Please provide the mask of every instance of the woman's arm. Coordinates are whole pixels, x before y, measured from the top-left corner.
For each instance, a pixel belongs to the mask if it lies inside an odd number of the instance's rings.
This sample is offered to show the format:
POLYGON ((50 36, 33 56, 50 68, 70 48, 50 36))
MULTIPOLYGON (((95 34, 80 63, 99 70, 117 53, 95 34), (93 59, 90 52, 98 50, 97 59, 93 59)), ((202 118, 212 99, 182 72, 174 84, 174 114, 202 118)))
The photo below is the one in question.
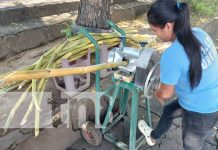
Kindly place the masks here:
POLYGON ((161 83, 159 87, 154 93, 155 98, 162 104, 160 105, 164 105, 165 101, 171 98, 174 93, 174 85, 168 85, 161 83))

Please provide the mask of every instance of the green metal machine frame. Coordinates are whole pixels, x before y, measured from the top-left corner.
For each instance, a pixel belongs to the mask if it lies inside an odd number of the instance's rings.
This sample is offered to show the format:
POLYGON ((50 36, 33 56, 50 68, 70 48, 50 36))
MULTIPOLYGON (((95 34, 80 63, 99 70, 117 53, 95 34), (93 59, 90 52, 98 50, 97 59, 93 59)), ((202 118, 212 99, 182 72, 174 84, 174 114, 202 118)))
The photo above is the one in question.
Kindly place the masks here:
MULTIPOLYGON (((144 90, 143 89, 139 89, 135 86, 133 82, 128 83, 114 78, 113 76, 112 78, 112 82, 113 80, 114 84, 103 91, 101 91, 100 86, 100 72, 96 70, 96 92, 97 96, 96 100, 95 117, 95 122, 96 126, 101 128, 101 131, 105 139, 112 143, 118 147, 123 150, 129 149, 130 150, 136 150, 145 142, 143 134, 139 139, 136 139, 137 125, 138 108, 139 92, 144 90), (130 121, 130 132, 129 145, 125 144, 124 142, 120 141, 110 133, 110 129, 123 118, 126 120, 130 121), (109 99, 109 105, 102 127, 100 124, 100 100, 103 95, 108 97, 109 99), (119 112, 115 115, 112 123, 109 123, 109 119, 113 109, 115 102, 118 98, 119 100, 119 112), (131 94, 131 112, 130 117, 127 117, 126 113, 127 111, 128 99, 130 92, 131 94), (100 92, 104 94, 100 95, 100 92), (110 93, 114 93, 111 96, 110 93), (113 92, 111 91, 114 90, 113 92)), ((94 44, 95 48, 95 56, 96 64, 100 64, 99 46, 94 38, 90 35, 86 29, 80 27, 80 31, 94 44)), ((126 44, 126 35, 124 31, 118 27, 111 21, 107 21, 108 24, 122 35, 121 42, 124 47, 126 44)), ((147 121, 150 126, 152 126, 150 107, 150 101, 147 99, 145 99, 147 110, 147 121)))
MULTIPOLYGON (((139 149, 139 148, 145 141, 144 135, 141 135, 140 138, 136 139, 137 124, 138 108, 139 92, 142 90, 136 88, 133 82, 128 83, 113 78, 113 80, 115 84, 109 87, 105 90, 103 95, 107 96, 109 99, 109 107, 107 111, 106 116, 101 129, 102 133, 104 136, 104 138, 118 147, 123 150, 134 150, 139 149), (123 118, 128 121, 130 122, 130 130, 129 145, 125 144, 124 142, 120 141, 110 133, 110 129, 123 118), (118 113, 114 115, 113 123, 109 123, 110 114, 112 113, 112 110, 117 99, 119 99, 119 111, 118 113), (128 101, 129 94, 131 94, 131 110, 130 117, 126 116, 128 101), (114 89, 114 91, 112 95, 108 94, 114 89)), ((148 109, 147 110, 148 122, 151 127, 151 118, 150 107, 150 103, 148 99, 145 99, 146 104, 148 109)))

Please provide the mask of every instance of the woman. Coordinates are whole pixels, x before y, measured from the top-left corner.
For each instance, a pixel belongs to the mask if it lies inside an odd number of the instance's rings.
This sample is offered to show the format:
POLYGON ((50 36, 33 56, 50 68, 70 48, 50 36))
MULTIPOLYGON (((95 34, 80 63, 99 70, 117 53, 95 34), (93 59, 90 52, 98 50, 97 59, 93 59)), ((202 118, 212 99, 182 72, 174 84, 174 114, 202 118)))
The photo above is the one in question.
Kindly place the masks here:
POLYGON ((160 73, 161 85, 155 93, 156 99, 162 104, 173 95, 175 89, 178 99, 164 106, 164 108, 159 123, 155 129, 151 129, 143 120, 139 121, 138 126, 141 132, 145 135, 147 143, 152 146, 170 127, 174 118, 182 117, 182 130, 183 146, 185 150, 201 150, 205 136, 218 119, 218 55, 212 40, 206 32, 199 28, 191 28, 189 18, 189 11, 188 4, 184 2, 180 3, 173 0, 157 0, 150 8, 147 15, 148 22, 151 28, 156 35, 165 42, 172 41, 172 45, 162 54, 160 62, 160 73))

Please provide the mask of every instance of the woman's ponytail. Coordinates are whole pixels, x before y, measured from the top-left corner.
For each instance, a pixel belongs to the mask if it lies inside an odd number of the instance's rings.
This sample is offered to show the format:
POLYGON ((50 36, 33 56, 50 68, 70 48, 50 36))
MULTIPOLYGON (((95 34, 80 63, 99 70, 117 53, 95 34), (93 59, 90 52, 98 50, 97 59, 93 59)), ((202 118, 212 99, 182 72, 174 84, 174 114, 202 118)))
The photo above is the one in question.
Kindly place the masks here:
POLYGON ((201 57, 201 44, 198 40, 193 33, 191 29, 189 13, 189 8, 187 4, 188 3, 182 2, 184 3, 180 3, 180 7, 178 8, 177 6, 176 11, 178 14, 178 16, 175 22, 174 29, 174 31, 178 40, 183 46, 186 53, 188 57, 190 62, 189 69, 189 73, 190 85, 192 89, 193 89, 199 85, 202 76, 201 57))

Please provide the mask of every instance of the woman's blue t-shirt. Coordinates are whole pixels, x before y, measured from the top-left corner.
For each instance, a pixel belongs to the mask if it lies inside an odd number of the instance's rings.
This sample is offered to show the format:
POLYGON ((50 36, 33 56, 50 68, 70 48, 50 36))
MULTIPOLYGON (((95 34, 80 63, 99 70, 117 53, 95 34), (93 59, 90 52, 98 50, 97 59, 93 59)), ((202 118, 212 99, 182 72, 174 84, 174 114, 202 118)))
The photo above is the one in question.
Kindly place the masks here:
POLYGON ((169 85, 175 85, 175 90, 179 100, 179 104, 185 109, 191 111, 203 113, 212 113, 218 111, 218 55, 214 43, 206 32, 199 28, 193 28, 192 30, 194 34, 198 39, 201 43, 203 45, 201 49, 202 55, 202 78, 199 85, 191 91, 189 79, 189 60, 185 52, 183 47, 177 39, 173 42, 171 46, 162 54, 160 62, 160 78, 162 83, 169 85))

